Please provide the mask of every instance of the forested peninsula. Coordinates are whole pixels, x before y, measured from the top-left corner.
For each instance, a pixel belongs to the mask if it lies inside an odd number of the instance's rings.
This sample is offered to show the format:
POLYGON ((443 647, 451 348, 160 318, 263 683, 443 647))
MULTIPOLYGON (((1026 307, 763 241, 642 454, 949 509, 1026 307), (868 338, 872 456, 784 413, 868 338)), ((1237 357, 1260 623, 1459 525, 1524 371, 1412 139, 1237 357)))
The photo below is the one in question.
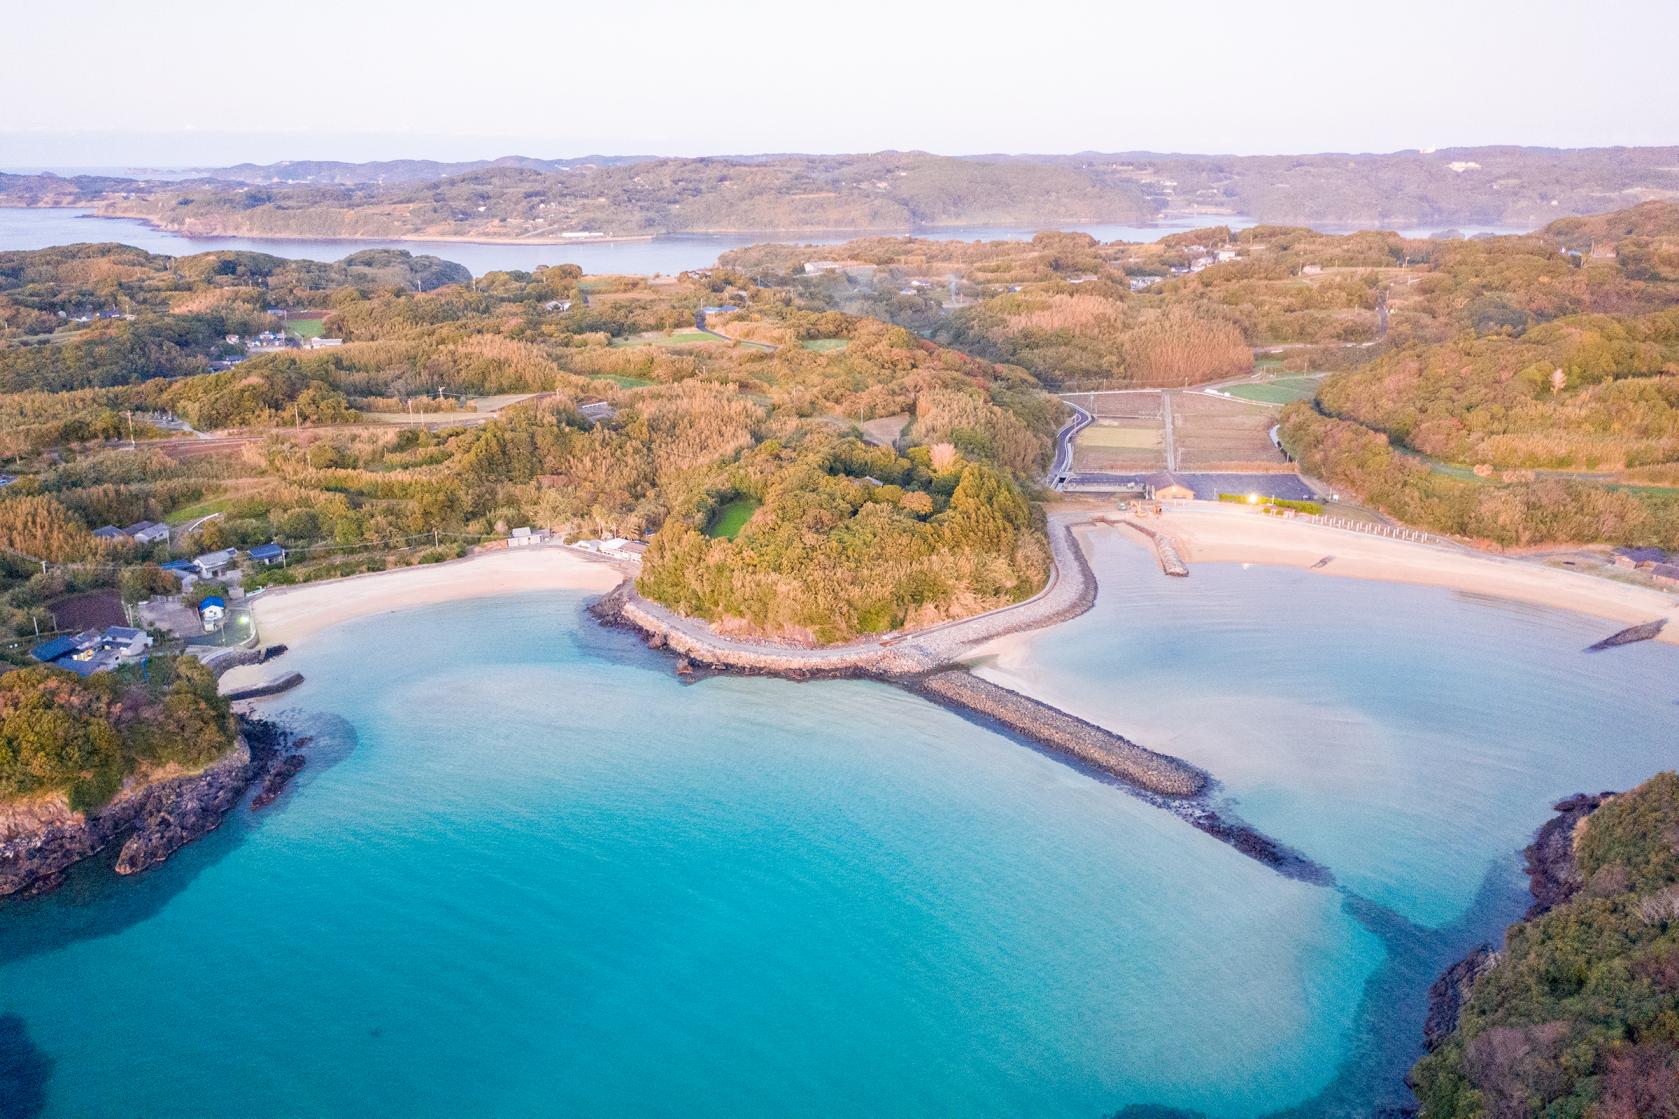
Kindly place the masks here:
POLYGON ((141 218, 165 229, 192 234, 268 237, 557 241, 574 237, 770 231, 902 231, 951 226, 1028 226, 1150 222, 1167 215, 1243 215, 1267 223, 1396 228, 1448 225, 1534 227, 1565 215, 1597 213, 1652 199, 1679 198, 1679 148, 1560 149, 1479 147, 1386 153, 1273 156, 1177 155, 1150 153, 943 156, 914 151, 824 156, 506 158, 450 164, 415 159, 361 164, 302 161, 212 169, 185 181, 103 176, 0 175, 0 205, 92 205, 105 215, 141 218))

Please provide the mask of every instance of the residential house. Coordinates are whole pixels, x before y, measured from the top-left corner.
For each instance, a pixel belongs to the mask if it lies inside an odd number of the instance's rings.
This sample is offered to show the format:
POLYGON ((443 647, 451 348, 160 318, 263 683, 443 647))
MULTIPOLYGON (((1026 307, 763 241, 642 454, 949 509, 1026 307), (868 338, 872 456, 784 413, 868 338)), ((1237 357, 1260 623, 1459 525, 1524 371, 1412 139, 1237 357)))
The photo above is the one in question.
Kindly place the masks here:
POLYGON ((237 552, 233 549, 224 549, 195 557, 192 563, 199 575, 204 578, 213 578, 227 571, 234 564, 237 552))
POLYGON ((543 305, 545 310, 562 313, 569 311, 572 305, 572 300, 557 300, 549 300, 543 305))
POLYGON ((226 603, 222 597, 215 595, 209 595, 201 601, 198 608, 203 628, 206 633, 213 632, 221 628, 225 621, 226 609, 226 603))
POLYGON ((107 671, 142 658, 154 642, 147 631, 125 626, 110 626, 102 630, 88 630, 78 635, 57 637, 36 646, 30 654, 33 659, 86 676, 102 671, 107 671))
POLYGON ((508 539, 508 547, 523 547, 539 545, 546 543, 550 536, 547 529, 534 529, 530 527, 519 527, 512 530, 508 539))
POLYGON ((1652 564, 1647 570, 1649 575, 1657 584, 1666 587, 1679 587, 1679 564, 1667 563, 1652 564))
POLYGON ((124 541, 128 539, 127 535, 122 529, 112 525, 106 525, 93 530, 93 535, 98 539, 117 541, 124 541))
POLYGON ((131 539, 142 546, 167 542, 170 537, 169 525, 143 520, 126 527, 123 531, 131 539))
POLYGON ((313 350, 317 349, 338 347, 343 344, 343 340, 339 338, 314 337, 307 339, 304 343, 305 348, 313 350))
POLYGON ((271 566, 275 563, 285 564, 288 551, 282 546, 272 542, 255 546, 249 550, 248 555, 252 562, 265 566, 271 566))

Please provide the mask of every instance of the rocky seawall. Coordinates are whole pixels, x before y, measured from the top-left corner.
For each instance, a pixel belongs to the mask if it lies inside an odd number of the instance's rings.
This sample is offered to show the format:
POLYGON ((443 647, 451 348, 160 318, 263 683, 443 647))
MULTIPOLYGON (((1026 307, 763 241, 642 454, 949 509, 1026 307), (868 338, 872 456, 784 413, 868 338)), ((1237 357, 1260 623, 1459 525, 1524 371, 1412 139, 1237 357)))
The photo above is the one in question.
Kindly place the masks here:
POLYGON ((904 688, 949 709, 1000 726, 1025 739, 1145 791, 1168 797, 1191 797, 1203 792, 1209 783, 1205 773, 1176 758, 1149 750, 1104 728, 959 669, 950 669, 899 681, 904 688))
POLYGON ((258 720, 242 720, 240 737, 228 753, 198 773, 127 785, 106 805, 92 812, 72 811, 61 796, 0 808, 0 896, 30 897, 49 892, 62 883, 68 868, 118 844, 114 867, 117 874, 134 874, 159 864, 182 847, 216 829, 254 783, 282 767, 302 765, 283 730, 258 720))

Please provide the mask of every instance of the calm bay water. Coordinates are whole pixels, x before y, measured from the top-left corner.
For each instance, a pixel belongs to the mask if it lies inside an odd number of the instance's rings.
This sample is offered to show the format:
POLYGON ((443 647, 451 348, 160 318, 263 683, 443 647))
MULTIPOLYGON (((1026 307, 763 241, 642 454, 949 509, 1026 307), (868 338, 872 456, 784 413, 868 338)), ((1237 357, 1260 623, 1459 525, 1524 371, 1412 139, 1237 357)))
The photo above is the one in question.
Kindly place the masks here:
POLYGON ((1423 989, 1442 962, 1520 911, 1516 853, 1558 793, 1626 784, 1673 763, 1679 649, 1647 644, 1589 658, 1578 651, 1602 625, 1433 591, 1204 564, 1189 581, 1164 580, 1144 552, 1108 537, 1095 544, 1103 591, 1096 610, 1040 639, 1010 671, 1065 705, 1211 768, 1242 816, 1329 865, 1339 889, 1291 882, 1127 794, 882 684, 718 678, 684 688, 663 660, 582 617, 580 596, 555 594, 448 605, 366 620, 322 633, 286 657, 309 681, 283 702, 316 715, 324 752, 277 807, 237 819, 151 874, 119 882, 90 867, 57 896, 0 910, 0 1015, 13 1015, 46 1063, 45 1115, 1016 1115, 1089 1117, 1152 1103, 1236 1118, 1302 1105, 1304 1114, 1362 1114, 1373 1097, 1392 1099, 1415 1045, 1423 989))
MULTIPOLYGON (((158 253, 181 255, 227 249, 267 253, 285 258, 333 261, 368 248, 392 248, 441 257, 464 265, 476 275, 495 270, 532 270, 539 266, 573 262, 587 273, 671 274, 712 265, 721 253, 735 248, 775 241, 809 244, 838 244, 866 233, 809 234, 680 235, 656 237, 652 240, 570 245, 532 245, 429 241, 280 240, 231 237, 190 237, 155 229, 138 220, 94 217, 89 210, 0 208, 0 250, 33 249, 82 242, 115 241, 158 253)), ((1249 218, 1178 219, 1153 225, 1086 224, 1067 227, 1109 241, 1152 242, 1171 233, 1221 223, 1240 229, 1254 224, 1249 218)), ((915 236, 944 240, 1027 240, 1038 230, 1022 227, 953 227, 918 231, 915 236)))
POLYGON ((1189 580, 1162 579, 1151 555, 1114 535, 1090 537, 1102 591, 1093 611, 1035 639, 1025 653, 981 672, 1202 766, 1218 777, 1243 818, 1332 868, 1343 885, 1425 927, 1444 927, 1468 910, 1490 864, 1526 844, 1556 799, 1575 792, 1627 787, 1679 761, 1679 647, 1651 642, 1589 655, 1581 650, 1618 628, 1614 623, 1441 589, 1361 582, 1306 570, 1199 564, 1189 580))

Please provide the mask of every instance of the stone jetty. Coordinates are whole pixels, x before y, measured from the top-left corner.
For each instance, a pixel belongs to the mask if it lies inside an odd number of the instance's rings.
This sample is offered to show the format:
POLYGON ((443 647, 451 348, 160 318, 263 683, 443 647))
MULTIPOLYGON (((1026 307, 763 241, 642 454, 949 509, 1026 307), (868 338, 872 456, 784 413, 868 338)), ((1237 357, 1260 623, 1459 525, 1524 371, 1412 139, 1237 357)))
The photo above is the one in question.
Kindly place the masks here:
POLYGON ((1152 543, 1162 570, 1167 575, 1177 577, 1186 577, 1190 574, 1187 565, 1182 559, 1175 543, 1171 538, 1131 519, 1120 522, 1141 534, 1152 543))
POLYGON ((1208 785, 1207 775, 1181 760, 1143 748, 1118 734, 960 669, 950 669, 898 681, 903 687, 945 707, 1001 727, 1041 746, 1143 790, 1168 797, 1190 797, 1201 793, 1208 785))

